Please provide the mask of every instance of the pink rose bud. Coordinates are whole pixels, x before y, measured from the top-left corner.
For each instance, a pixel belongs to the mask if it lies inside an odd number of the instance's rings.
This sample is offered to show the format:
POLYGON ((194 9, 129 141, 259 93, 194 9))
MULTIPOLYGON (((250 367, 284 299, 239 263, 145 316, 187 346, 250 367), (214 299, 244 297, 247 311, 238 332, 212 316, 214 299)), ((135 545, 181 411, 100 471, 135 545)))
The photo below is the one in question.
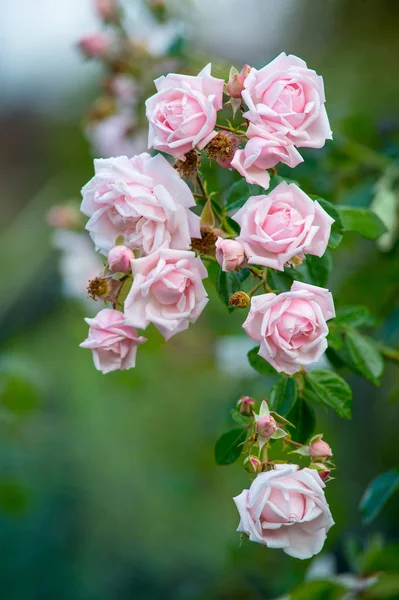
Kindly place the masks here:
POLYGON ((322 463, 313 463, 312 467, 316 467, 317 470, 320 477, 323 481, 327 479, 330 475, 330 469, 329 469, 322 463))
POLYGON ((275 432, 277 428, 276 420, 270 415, 268 416, 264 416, 259 418, 256 424, 258 434, 262 437, 266 438, 270 438, 275 432))
POLYGON ((249 74, 252 68, 250 65, 246 64, 245 64, 240 73, 241 76, 245 79, 249 74))
POLYGON ((81 216, 78 207, 71 204, 65 205, 57 205, 52 207, 48 212, 46 216, 47 222, 51 227, 59 229, 73 229, 79 225, 81 216))
POLYGON ((241 397, 237 404, 237 408, 241 414, 247 415, 249 416, 253 414, 253 407, 255 407, 255 401, 251 398, 247 396, 242 396, 244 397, 241 397))
POLYGON ((109 49, 110 45, 108 36, 99 32, 94 34, 89 35, 83 38, 79 41, 78 45, 83 54, 87 57, 92 58, 103 58, 107 56, 109 49))
POLYGON ((242 92, 244 88, 244 78, 241 74, 235 73, 230 79, 227 84, 227 92, 231 97, 236 98, 240 98, 242 92))
POLYGON ((116 0, 94 0, 95 8, 99 17, 105 21, 111 21, 116 18, 118 13, 118 9, 116 0))
POLYGON ((135 256, 132 250, 123 245, 118 245, 113 248, 109 251, 108 258, 108 265, 111 271, 115 272, 128 273, 131 269, 131 262, 135 257, 135 256))
POLYGON ((330 447, 327 443, 322 440, 319 440, 310 445, 310 456, 313 458, 330 458, 332 455, 332 451, 330 447))
POLYGON ((223 271, 232 271, 242 264, 245 258, 244 248, 241 244, 235 240, 224 239, 219 237, 215 243, 216 249, 216 258, 223 271))
POLYGON ((257 473, 261 470, 262 466, 260 459, 254 456, 248 456, 244 461, 244 466, 245 470, 249 473, 257 473))

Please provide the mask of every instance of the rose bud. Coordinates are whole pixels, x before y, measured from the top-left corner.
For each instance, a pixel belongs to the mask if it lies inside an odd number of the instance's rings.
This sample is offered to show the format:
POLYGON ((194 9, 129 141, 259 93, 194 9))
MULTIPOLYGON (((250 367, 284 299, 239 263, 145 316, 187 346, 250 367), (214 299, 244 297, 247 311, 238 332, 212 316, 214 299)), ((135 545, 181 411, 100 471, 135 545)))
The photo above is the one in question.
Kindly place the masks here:
POLYGON ((249 74, 252 68, 250 65, 246 64, 245 64, 240 73, 241 76, 245 79, 249 74))
POLYGON ((236 98, 240 98, 242 92, 244 88, 244 78, 241 74, 235 73, 229 80, 226 87, 227 92, 231 97, 236 98))
POLYGON ((275 419, 270 415, 268 416, 264 416, 259 418, 256 424, 257 431, 260 436, 265 438, 269 438, 276 432, 277 426, 275 419))
POLYGON ((108 53, 110 44, 108 36, 99 32, 94 34, 86 36, 79 41, 78 45, 80 49, 85 56, 89 58, 105 58, 108 53))
POLYGON ((330 458, 332 455, 332 451, 330 447, 327 443, 322 440, 319 440, 314 442, 314 443, 310 445, 310 456, 313 458, 330 458))
POLYGON ((81 214, 79 210, 75 205, 69 204, 63 205, 56 205, 51 208, 48 212, 46 216, 47 222, 51 227, 59 229, 73 229, 79 225, 80 221, 81 214))
POLYGON ((118 14, 118 9, 116 0, 95 0, 95 6, 98 16, 105 21, 111 21, 115 20, 118 14))
POLYGON ((128 273, 131 268, 131 262, 135 257, 135 256, 132 250, 123 245, 118 245, 113 248, 109 251, 108 258, 108 265, 111 271, 114 272, 128 273))
POLYGON ((237 404, 237 408, 241 414, 247 415, 249 416, 253 414, 253 407, 255 407, 255 401, 251 398, 247 396, 242 396, 244 397, 241 397, 237 404))
POLYGON ((260 471, 262 467, 262 463, 261 463, 260 459, 254 456, 248 456, 244 461, 243 465, 244 465, 245 470, 249 473, 256 473, 260 471))
POLYGON ((322 463, 313 463, 310 468, 316 468, 320 477, 323 481, 327 479, 329 476, 331 471, 322 463))
POLYGON ((216 258, 223 271, 232 271, 242 264, 245 258, 244 248, 240 243, 235 240, 224 239, 219 236, 215 244, 216 248, 216 258))

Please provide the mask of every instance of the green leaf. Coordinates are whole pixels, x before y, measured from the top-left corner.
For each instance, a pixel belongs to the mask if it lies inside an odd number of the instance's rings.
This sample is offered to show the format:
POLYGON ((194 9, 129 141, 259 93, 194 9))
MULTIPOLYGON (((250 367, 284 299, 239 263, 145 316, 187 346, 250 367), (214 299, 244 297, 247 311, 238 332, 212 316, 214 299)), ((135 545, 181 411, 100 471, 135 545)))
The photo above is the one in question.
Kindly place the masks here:
POLYGON ((235 272, 226 272, 219 268, 216 284, 217 291, 224 304, 228 306, 230 297, 236 292, 240 290, 240 282, 238 277, 235 272))
POLYGON ((333 322, 333 326, 342 328, 353 327, 371 326, 375 325, 375 319, 366 306, 344 306, 336 310, 336 316, 333 322))
POLYGON ((277 375, 277 371, 264 359, 258 354, 260 346, 257 346, 250 350, 247 355, 250 364, 256 371, 262 375, 270 376, 277 375))
POLYGON ((345 230, 358 232, 360 234, 364 237, 373 240, 379 238, 387 229, 379 217, 369 209, 349 206, 340 206, 339 210, 342 222, 345 230))
POLYGON ((252 416, 248 416, 241 413, 236 409, 231 409, 230 413, 232 418, 238 425, 242 426, 246 426, 252 424, 254 420, 252 416))
POLYGON ((399 573, 383 573, 378 577, 378 581, 371 587, 369 589, 372 598, 379 599, 386 599, 397 600, 399 597, 399 573))
POLYGON ((229 190, 226 200, 225 205, 228 211, 236 210, 242 207, 248 199, 249 197, 254 196, 266 194, 266 191, 261 186, 249 184, 244 179, 240 179, 240 180, 234 183, 229 190))
POLYGON ((290 412, 288 413, 287 418, 290 421, 295 425, 295 428, 290 428, 292 438, 296 441, 303 444, 308 440, 315 430, 316 421, 313 408, 304 400, 302 398, 298 398, 290 412))
POLYGON ((314 396, 310 396, 320 402, 325 403, 334 409, 340 417, 350 419, 352 410, 352 391, 350 387, 339 375, 332 371, 326 370, 312 370, 305 374, 305 388, 304 393, 306 398, 306 388, 308 387, 310 392, 313 392, 314 396))
POLYGON ((242 443, 246 440, 247 430, 241 426, 237 428, 232 428, 223 434, 216 443, 215 448, 215 460, 218 465, 228 465, 234 463, 239 457, 242 451, 242 443))
POLYGON ((294 407, 298 393, 296 380, 290 377, 283 376, 275 383, 271 389, 269 397, 269 409, 284 416, 294 407))
POLYGON ((375 341, 371 338, 360 334, 354 330, 348 330, 345 337, 345 340, 350 357, 358 370, 361 374, 373 383, 378 386, 384 370, 384 361, 382 356, 375 341))
POLYGON ((39 403, 39 399, 37 389, 32 383, 23 378, 19 375, 7 373, 2 375, 0 381, 0 403, 10 411, 17 414, 23 414, 33 412, 37 407, 39 403))
POLYGON ((370 523, 379 513, 385 504, 399 487, 399 470, 393 469, 380 475, 369 484, 360 502, 360 509, 365 523, 370 523))
POLYGON ((22 512, 27 508, 29 501, 29 497, 27 489, 21 485, 18 481, 12 480, 0 480, 0 510, 9 513, 17 514, 22 512))
POLYGON ((315 196, 310 196, 319 203, 322 208, 334 219, 334 223, 332 224, 329 242, 328 244, 329 248, 336 249, 341 242, 342 238, 343 224, 341 219, 341 215, 335 206, 326 200, 322 198, 315 196))
POLYGON ((302 583, 295 588, 289 596, 289 600, 308 600, 312 599, 317 600, 342 600, 347 590, 343 585, 330 581, 316 580, 318 581, 310 581, 302 583))
POLYGON ((321 287, 326 287, 328 280, 329 274, 331 270, 332 266, 332 258, 330 252, 327 250, 322 257, 318 257, 311 255, 307 255, 306 260, 306 264, 307 268, 312 284, 321 287))

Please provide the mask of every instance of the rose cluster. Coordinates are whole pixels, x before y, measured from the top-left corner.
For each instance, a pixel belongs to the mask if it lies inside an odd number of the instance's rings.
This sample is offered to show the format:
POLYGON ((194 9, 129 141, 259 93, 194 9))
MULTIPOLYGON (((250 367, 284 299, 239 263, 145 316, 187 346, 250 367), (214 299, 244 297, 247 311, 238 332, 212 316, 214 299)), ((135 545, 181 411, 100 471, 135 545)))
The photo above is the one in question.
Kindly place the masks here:
MULTIPOLYGON (((208 274, 205 264, 213 260, 221 266, 219 271, 255 274, 261 281, 251 292, 238 291, 230 297, 232 307, 251 307, 243 327, 248 336, 259 344, 259 355, 278 371, 291 376, 319 359, 327 348, 328 320, 335 316, 332 294, 326 289, 295 280, 289 291, 274 293, 267 285, 268 270, 284 271, 285 267, 299 265, 309 254, 320 258, 326 250, 333 220, 318 201, 312 199, 295 184, 282 181, 267 193, 271 180, 269 171, 280 161, 293 168, 302 160, 298 147, 320 148, 331 135, 325 104, 323 80, 300 59, 283 53, 259 71, 247 65, 240 71, 231 72, 228 82, 212 76, 210 63, 196 76, 169 74, 155 80, 156 93, 145 101, 149 126, 148 146, 174 158, 174 166, 161 154, 142 154, 94 160, 95 175, 83 188, 81 210, 88 218, 86 227, 98 252, 107 257, 104 273, 89 283, 89 295, 112 304, 87 321, 90 327, 88 338, 81 346, 92 350, 96 368, 104 372, 135 367, 137 347, 147 340, 137 332, 153 324, 166 340, 186 329, 199 318, 209 299, 203 283, 208 274), (225 168, 234 169, 250 183, 263 187, 242 202, 234 214, 218 213, 198 170, 201 153, 225 168), (218 124, 218 112, 228 104, 241 112, 242 124, 236 129, 218 124), (195 212, 197 195, 203 213, 195 212), (261 284, 267 293, 255 295, 261 284)), ((325 474, 328 470, 324 463, 298 470, 296 465, 262 462, 260 456, 247 456, 246 467, 251 473, 261 471, 251 486, 235 499, 241 518, 239 529, 253 540, 300 558, 307 558, 319 551, 333 522, 323 491, 325 474)), ((259 415, 254 415, 253 437, 261 453, 270 440, 286 436, 264 401, 259 415)), ((315 458, 326 451, 320 437, 307 454, 315 458)), ((246 399, 245 414, 252 414, 251 400, 246 399)))

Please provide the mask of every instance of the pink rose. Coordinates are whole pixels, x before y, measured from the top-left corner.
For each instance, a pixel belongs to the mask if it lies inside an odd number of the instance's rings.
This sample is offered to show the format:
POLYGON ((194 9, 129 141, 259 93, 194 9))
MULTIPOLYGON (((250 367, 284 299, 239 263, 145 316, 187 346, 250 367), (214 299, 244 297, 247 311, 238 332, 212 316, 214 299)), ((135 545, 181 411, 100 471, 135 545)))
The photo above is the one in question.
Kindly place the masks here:
POLYGON ((306 468, 298 470, 297 465, 289 464, 275 465, 274 470, 259 474, 252 483, 249 490, 245 490, 234 499, 241 518, 237 531, 246 533, 251 541, 265 545, 270 548, 279 548, 292 557, 300 559, 307 559, 320 552, 324 544, 327 533, 334 523, 323 489, 325 485, 316 470, 306 468))
POLYGON ((310 254, 321 257, 324 253, 330 236, 331 226, 334 221, 318 203, 305 194, 297 185, 281 182, 276 188, 267 195, 252 196, 232 218, 241 225, 241 231, 237 239, 244 247, 249 263, 262 265, 283 271, 285 265, 294 255, 310 254))
POLYGON ((236 151, 230 166, 234 168, 246 179, 247 183, 260 185, 266 189, 269 188, 270 176, 267 170, 275 166, 277 163, 282 162, 293 168, 303 161, 301 156, 292 143, 288 143, 286 138, 280 134, 267 131, 265 128, 251 123, 247 131, 247 136, 249 139, 244 148, 236 151))
POLYGON ((207 295, 201 279, 207 278, 207 272, 201 260, 193 252, 168 249, 161 249, 147 257, 134 260, 131 264, 134 279, 132 287, 125 301, 125 314, 128 323, 135 327, 145 329, 151 322, 157 327, 166 340, 178 333, 187 329, 189 325, 197 320, 208 301, 207 295))
POLYGON ((83 38, 79 41, 78 45, 83 54, 89 58, 104 58, 108 55, 110 48, 110 42, 109 38, 106 34, 99 32, 89 35, 83 38))
POLYGON ((93 354, 93 358, 96 369, 105 374, 111 371, 129 369, 135 366, 137 348, 139 344, 143 344, 146 340, 144 337, 138 336, 136 329, 130 326, 126 325, 124 314, 119 311, 111 309, 103 309, 92 319, 89 318, 85 319, 90 326, 88 338, 79 345, 83 348, 88 348, 92 350, 93 354))
POLYGON ((214 129, 216 123, 217 111, 222 108, 224 81, 211 76, 211 64, 209 64, 196 76, 169 74, 166 77, 162 76, 154 81, 158 92, 146 101, 146 112, 149 123, 149 146, 172 155, 177 158, 181 158, 196 146, 201 149, 215 137, 216 133, 214 129))
POLYGON ((321 148, 324 144, 326 139, 331 139, 332 135, 325 107, 325 99, 323 79, 315 71, 308 69, 306 63, 298 57, 281 53, 278 57, 260 70, 253 68, 244 82, 245 89, 242 93, 242 97, 249 109, 243 116, 253 123, 263 125, 268 131, 278 133, 284 136, 297 147, 321 148))
POLYGON ((200 218, 187 209, 195 204, 192 193, 187 185, 165 158, 160 155, 152 157, 145 152, 130 159, 125 156, 115 158, 94 160, 95 176, 82 190, 83 201, 80 210, 90 218, 86 226, 97 248, 104 254, 109 253, 119 235, 124 236, 124 244, 132 249, 142 249, 144 254, 148 254, 163 246, 179 249, 189 249, 192 237, 200 237, 200 218))
POLYGON ((242 264, 245 258, 244 249, 242 245, 235 240, 224 239, 219 236, 215 244, 216 248, 216 258, 223 271, 233 271, 242 264))
POLYGON ((334 317, 335 313, 332 295, 327 289, 296 281, 292 284, 291 291, 278 294, 270 293, 252 297, 249 315, 243 325, 248 336, 253 340, 260 343, 259 355, 272 365, 276 370, 290 375, 298 372, 301 366, 310 364, 318 360, 327 348, 326 338, 328 331, 326 321, 334 317))

